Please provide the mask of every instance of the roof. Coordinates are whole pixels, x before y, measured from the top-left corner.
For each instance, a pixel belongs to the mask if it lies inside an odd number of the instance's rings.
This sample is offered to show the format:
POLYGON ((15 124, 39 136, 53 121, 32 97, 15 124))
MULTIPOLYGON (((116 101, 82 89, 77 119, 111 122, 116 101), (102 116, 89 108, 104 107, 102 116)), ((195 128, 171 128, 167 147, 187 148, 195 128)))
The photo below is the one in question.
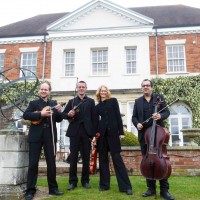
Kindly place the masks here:
MULTIPOLYGON (((173 5, 169 6, 159 6, 141 7, 127 8, 129 9, 151 18, 154 19, 154 28, 164 28, 183 27, 196 26, 200 26, 200 9, 182 5, 173 5)), ((61 18, 66 15, 71 14, 66 12, 65 13, 61 13, 47 14, 39 15, 14 23, 1 27, 0 28, 0 38, 9 37, 15 37, 32 36, 47 35, 46 27, 50 24, 61 18)))
POLYGON ((159 6, 145 7, 141 7, 129 8, 132 10, 139 13, 147 16, 153 19, 154 19, 154 27, 161 28, 183 27, 196 26, 200 26, 200 9, 198 8, 191 7, 182 5, 172 5, 170 6, 159 6))

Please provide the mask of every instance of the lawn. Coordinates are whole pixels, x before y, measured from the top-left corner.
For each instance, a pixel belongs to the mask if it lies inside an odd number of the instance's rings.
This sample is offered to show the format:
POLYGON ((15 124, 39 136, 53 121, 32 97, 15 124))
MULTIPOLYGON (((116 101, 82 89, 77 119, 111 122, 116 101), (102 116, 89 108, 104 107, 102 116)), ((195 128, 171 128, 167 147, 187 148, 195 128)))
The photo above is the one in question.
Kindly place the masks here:
MULTIPOLYGON (((80 180, 76 189, 72 191, 67 191, 66 188, 68 185, 68 177, 57 177, 57 179, 60 191, 64 191, 64 195, 57 197, 50 197, 47 199, 66 200, 78 200, 82 199, 97 200, 131 200, 129 199, 139 200, 143 199, 147 200, 147 198, 142 197, 141 194, 146 191, 146 182, 144 177, 140 176, 130 176, 131 181, 133 189, 133 195, 127 195, 124 193, 120 193, 118 189, 117 181, 115 176, 111 176, 111 181, 110 190, 102 192, 98 191, 98 185, 99 177, 95 175, 90 177, 90 184, 92 187, 92 189, 85 189, 80 185, 80 180)), ((170 193, 174 195, 176 200, 196 200, 200 199, 200 177, 169 177, 170 189, 170 193)), ((47 182, 45 177, 40 179, 39 177, 37 185, 40 186, 47 186, 47 182)), ((157 194, 158 192, 157 200, 161 199, 159 195, 159 183, 157 183, 157 194)), ((155 197, 148 197, 148 200, 155 199, 155 197)))

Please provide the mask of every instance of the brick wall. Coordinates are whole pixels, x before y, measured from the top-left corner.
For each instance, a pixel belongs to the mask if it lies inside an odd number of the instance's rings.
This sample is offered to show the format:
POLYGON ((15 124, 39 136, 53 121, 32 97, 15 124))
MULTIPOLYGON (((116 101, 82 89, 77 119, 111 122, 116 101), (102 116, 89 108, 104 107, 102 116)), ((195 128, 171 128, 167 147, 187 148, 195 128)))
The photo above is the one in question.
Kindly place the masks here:
MULTIPOLYGON (((200 69, 200 34, 196 33, 194 34, 171 35, 163 36, 159 36, 157 37, 158 57, 158 73, 160 74, 164 74, 167 72, 166 53, 166 48, 165 41, 168 40, 178 40, 186 39, 185 46, 186 64, 187 68, 187 72, 192 73, 199 73, 200 69)), ((156 37, 150 37, 150 56, 151 74, 154 75, 156 74, 156 37)))
MULTIPOLYGON (((42 77, 42 74, 44 58, 44 43, 42 42, 40 43, 26 43, 20 44, 22 43, 16 44, 10 44, 0 45, 0 49, 6 49, 4 59, 4 68, 3 70, 9 69, 13 67, 17 66, 21 66, 21 55, 20 48, 26 48, 39 47, 39 49, 37 53, 37 67, 36 74, 39 79, 43 78, 42 77), (16 58, 19 58, 19 61, 16 66, 16 62, 12 60, 16 58)), ((46 49, 45 70, 44 77, 45 79, 49 79, 51 74, 51 49, 52 45, 51 43, 47 43, 46 49)), ((11 80, 15 79, 19 77, 19 71, 13 71, 13 73, 9 73, 7 78, 8 78, 11 80)))
MULTIPOLYGON (((170 161, 172 169, 172 171, 171 175, 176 176, 200 176, 200 147, 192 146, 188 146, 182 147, 176 146, 178 147, 168 147, 168 154, 170 157, 170 161)), ((124 162, 129 173, 129 175, 141 175, 140 169, 140 165, 142 158, 139 147, 123 147, 121 154, 123 157, 124 162)), ((112 171, 113 173, 113 169, 111 169, 112 171)))

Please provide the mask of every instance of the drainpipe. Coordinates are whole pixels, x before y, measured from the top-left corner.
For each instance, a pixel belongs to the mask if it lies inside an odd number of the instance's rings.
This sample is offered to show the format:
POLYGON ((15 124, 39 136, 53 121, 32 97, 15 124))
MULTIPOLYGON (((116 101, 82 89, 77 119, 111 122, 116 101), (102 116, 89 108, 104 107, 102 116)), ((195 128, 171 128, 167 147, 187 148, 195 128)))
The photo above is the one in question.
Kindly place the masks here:
POLYGON ((159 76, 158 71, 158 41, 157 32, 157 28, 155 29, 156 37, 156 48, 155 46, 156 50, 156 76, 158 79, 158 74, 159 76))
POLYGON ((43 58, 43 62, 42 75, 42 80, 44 80, 45 67, 46 63, 46 48, 47 42, 46 41, 46 37, 44 34, 44 45, 43 58))

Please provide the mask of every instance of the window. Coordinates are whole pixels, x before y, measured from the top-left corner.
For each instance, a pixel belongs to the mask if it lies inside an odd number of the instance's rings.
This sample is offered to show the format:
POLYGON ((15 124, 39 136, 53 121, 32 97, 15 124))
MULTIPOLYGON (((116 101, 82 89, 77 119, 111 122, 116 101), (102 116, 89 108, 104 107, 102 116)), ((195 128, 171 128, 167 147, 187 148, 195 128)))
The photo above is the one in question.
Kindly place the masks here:
POLYGON ((170 109, 170 113, 169 120, 171 137, 170 138, 170 145, 175 146, 173 145, 177 145, 177 144, 181 146, 186 145, 188 141, 189 141, 187 137, 183 136, 182 132, 179 130, 189 128, 193 127, 192 126, 192 119, 191 112, 187 105, 186 105, 182 103, 175 103, 177 104, 173 104, 170 109))
POLYGON ((24 52, 23 54, 22 52, 22 57, 21 61, 22 59, 21 66, 23 68, 28 69, 28 70, 24 70, 25 76, 33 76, 32 72, 33 73, 36 74, 37 60, 37 53, 35 52, 24 52), (29 69, 31 71, 28 71, 29 69))
POLYGON ((138 132, 136 128, 133 124, 132 121, 132 117, 134 105, 134 102, 129 102, 128 104, 127 119, 127 131, 131 131, 135 135, 137 136, 138 134, 138 132))
POLYGON ((136 48, 126 48, 126 74, 132 74, 136 73, 136 48))
POLYGON ((75 74, 75 51, 73 50, 69 50, 65 52, 65 69, 64 74, 65 72, 65 76, 74 76, 75 74))
POLYGON ((175 73, 180 72, 184 72, 186 71, 185 62, 186 64, 185 59, 185 46, 183 45, 170 45, 166 47, 167 49, 167 60, 168 72, 172 72, 175 73))
MULTIPOLYGON (((3 70, 4 64, 4 54, 0 54, 0 72, 4 71, 3 70)), ((2 76, 0 74, 0 79, 2 79, 2 76)))
POLYGON ((58 148, 60 151, 69 152, 69 145, 70 147, 69 137, 67 137, 65 136, 69 123, 67 120, 63 120, 60 124, 59 122, 60 126, 60 135, 58 135, 58 146, 59 144, 58 148))
POLYGON ((108 75, 108 50, 106 49, 94 49, 96 50, 92 50, 92 75, 103 76, 108 75))

